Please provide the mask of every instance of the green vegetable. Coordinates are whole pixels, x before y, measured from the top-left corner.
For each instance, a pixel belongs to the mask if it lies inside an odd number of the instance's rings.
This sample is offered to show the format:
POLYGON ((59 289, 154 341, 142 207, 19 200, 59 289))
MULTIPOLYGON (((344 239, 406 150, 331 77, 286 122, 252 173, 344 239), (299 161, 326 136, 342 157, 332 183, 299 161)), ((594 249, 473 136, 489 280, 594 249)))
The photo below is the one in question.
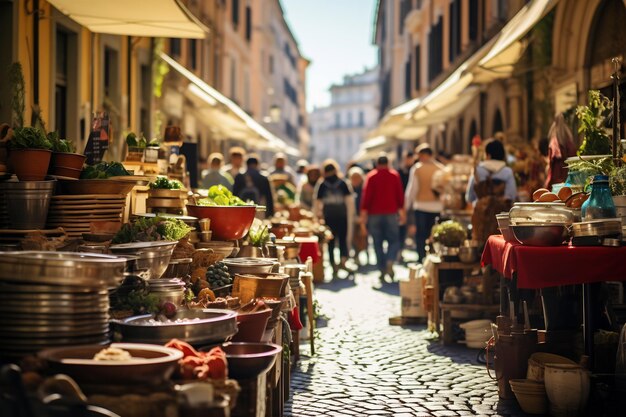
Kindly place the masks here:
POLYGON ((105 179, 116 176, 126 176, 133 175, 128 171, 127 171, 121 163, 117 162, 101 162, 95 165, 87 166, 81 173, 81 179, 105 179))
POLYGON ((204 206, 242 206, 252 204, 245 202, 238 197, 233 195, 232 192, 225 187, 221 185, 217 185, 209 188, 208 193, 208 197, 199 200, 197 205, 204 206))
POLYGON ((33 127, 23 127, 14 129, 14 135, 9 144, 10 149, 41 149, 48 150, 52 148, 52 144, 43 131, 33 127))
POLYGON ((124 243, 148 241, 158 241, 162 240, 171 241, 178 241, 187 235, 193 229, 181 220, 173 218, 164 218, 156 216, 151 218, 145 217, 140 217, 132 223, 125 223, 122 227, 112 239, 112 243, 116 244, 120 243, 124 243))
POLYGON ((579 121, 579 127, 578 132, 582 134, 584 138, 582 143, 578 151, 578 155, 603 155, 611 153, 611 143, 603 125, 607 115, 610 111, 612 107, 611 101, 596 90, 590 90, 588 94, 589 102, 588 106, 578 106, 576 110, 576 115, 579 121))
POLYGON ((467 234, 464 226, 457 222, 450 220, 434 225, 431 231, 431 235, 434 241, 438 242, 447 247, 459 247, 467 237, 467 234))
POLYGON ((178 190, 183 188, 183 184, 177 180, 168 180, 167 177, 159 177, 148 185, 150 189, 159 189, 178 190))

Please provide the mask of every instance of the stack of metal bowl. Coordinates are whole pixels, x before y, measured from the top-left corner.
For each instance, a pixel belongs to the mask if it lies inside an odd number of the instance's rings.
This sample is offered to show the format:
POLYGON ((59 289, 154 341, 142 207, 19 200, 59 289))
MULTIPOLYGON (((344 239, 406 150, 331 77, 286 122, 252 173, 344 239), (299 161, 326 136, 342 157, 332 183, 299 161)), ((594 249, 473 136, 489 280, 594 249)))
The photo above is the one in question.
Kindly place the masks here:
POLYGON ((574 221, 574 213, 562 203, 536 203, 515 203, 509 213, 510 221, 510 227, 515 237, 521 244, 531 246, 560 246, 564 241, 569 240, 569 227, 574 221))
POLYGON ((103 344, 109 342, 109 301, 107 288, 118 285, 123 275, 125 261, 116 257, 81 253, 24 251, 26 252, 5 252, 0 255, 0 314, 4 318, 0 322, 0 355, 13 357, 27 355, 44 348, 71 345, 96 343, 103 344))
POLYGON ((122 244, 111 245, 109 249, 114 255, 130 255, 137 256, 136 265, 139 269, 148 269, 150 279, 156 279, 161 278, 167 268, 174 249, 178 242, 176 241, 154 241, 150 242, 137 242, 122 244))
POLYGON ((178 306, 183 304, 185 292, 185 284, 182 280, 175 278, 171 279, 163 278, 158 279, 151 279, 148 284, 150 294, 154 294, 158 298, 159 304, 161 304, 168 301, 173 303, 178 306))

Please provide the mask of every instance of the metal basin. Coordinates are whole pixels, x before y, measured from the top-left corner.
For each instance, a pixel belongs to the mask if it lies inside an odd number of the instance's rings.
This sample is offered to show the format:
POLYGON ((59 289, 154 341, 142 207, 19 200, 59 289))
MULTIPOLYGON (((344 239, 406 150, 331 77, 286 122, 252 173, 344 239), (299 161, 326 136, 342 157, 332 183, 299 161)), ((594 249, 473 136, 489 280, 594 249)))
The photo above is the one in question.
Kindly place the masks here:
POLYGON ((262 258, 231 258, 223 260, 223 263, 227 265, 231 275, 244 274, 267 273, 271 272, 275 262, 274 261, 262 258))
POLYGON ((136 265, 138 269, 149 269, 151 279, 158 279, 163 275, 169 264, 170 259, 174 249, 178 242, 176 241, 159 241, 157 242, 141 242, 113 245, 110 246, 110 251, 115 254, 126 255, 132 255, 137 256, 136 265))
POLYGON ((114 256, 86 253, 64 252, 24 251, 22 252, 3 252, 0 256, 0 280, 56 285, 95 287, 108 287, 117 286, 123 278, 125 260, 114 256))
POLYGON ((224 343, 222 348, 226 354, 228 365, 229 376, 239 380, 256 378, 260 375, 270 370, 274 364, 278 355, 282 352, 282 348, 276 344, 264 343, 224 343))
POLYGON ((237 314, 231 310, 211 309, 195 309, 191 310, 180 310, 170 321, 159 324, 151 324, 147 322, 155 316, 151 315, 134 316, 120 321, 112 321, 112 326, 114 330, 114 339, 119 341, 143 343, 164 344, 174 338, 182 340, 194 345, 223 342, 233 336, 237 331, 237 314), (177 319, 187 319, 187 322, 175 323, 177 319))
POLYGON ((560 246, 568 236, 568 228, 564 225, 551 225, 540 224, 536 225, 511 225, 510 228, 512 230, 515 237, 521 244, 531 246, 560 246))
POLYGON ((129 343, 114 343, 109 346, 128 351, 133 358, 129 361, 99 361, 93 359, 94 355, 104 348, 100 345, 92 345, 47 349, 40 352, 39 357, 43 358, 54 372, 66 374, 77 380, 92 383, 97 382, 120 383, 139 382, 153 384, 168 380, 183 355, 180 350, 160 346, 129 343))

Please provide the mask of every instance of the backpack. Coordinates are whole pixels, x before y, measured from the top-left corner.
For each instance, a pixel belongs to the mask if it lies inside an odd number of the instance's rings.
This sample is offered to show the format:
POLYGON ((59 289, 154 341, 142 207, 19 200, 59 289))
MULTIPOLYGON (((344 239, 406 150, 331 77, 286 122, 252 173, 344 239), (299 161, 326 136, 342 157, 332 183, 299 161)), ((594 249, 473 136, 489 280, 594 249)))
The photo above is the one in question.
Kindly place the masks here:
MULTIPOLYGON (((472 225, 472 239, 484 243, 490 235, 498 233, 498 228, 496 214, 507 211, 511 208, 511 201, 507 199, 504 194, 506 185, 505 181, 492 178, 493 172, 488 172, 487 178, 474 184, 474 189, 478 199, 474 208, 471 221, 472 225)), ((479 179, 476 170, 474 172, 474 178, 479 179)))
POLYGON ((323 204, 324 217, 338 215, 347 216, 347 208, 345 204, 345 195, 342 189, 343 180, 338 180, 333 183, 326 181, 323 183, 326 187, 326 191, 321 200, 323 204))

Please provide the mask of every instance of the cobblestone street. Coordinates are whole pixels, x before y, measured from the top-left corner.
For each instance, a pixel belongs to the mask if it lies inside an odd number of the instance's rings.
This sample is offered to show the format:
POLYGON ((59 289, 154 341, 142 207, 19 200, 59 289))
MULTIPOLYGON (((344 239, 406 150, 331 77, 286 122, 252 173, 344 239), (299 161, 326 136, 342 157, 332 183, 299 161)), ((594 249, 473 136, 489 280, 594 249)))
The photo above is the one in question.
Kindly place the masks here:
MULTIPOLYGON (((355 280, 341 279, 316 287, 316 297, 320 305, 320 314, 328 319, 326 325, 318 329, 315 357, 310 357, 308 344, 301 341, 301 357, 292 374, 291 391, 292 398, 286 409, 287 416, 425 416, 489 415, 515 416, 524 415, 515 404, 499 402, 496 385, 488 376, 484 365, 477 362, 478 351, 459 346, 445 347, 438 342, 429 340, 430 335, 425 326, 389 326, 388 318, 400 314, 400 302, 397 283, 379 285, 376 273, 359 274, 355 280)), ((399 276, 409 273, 404 268, 398 268, 399 276)))

